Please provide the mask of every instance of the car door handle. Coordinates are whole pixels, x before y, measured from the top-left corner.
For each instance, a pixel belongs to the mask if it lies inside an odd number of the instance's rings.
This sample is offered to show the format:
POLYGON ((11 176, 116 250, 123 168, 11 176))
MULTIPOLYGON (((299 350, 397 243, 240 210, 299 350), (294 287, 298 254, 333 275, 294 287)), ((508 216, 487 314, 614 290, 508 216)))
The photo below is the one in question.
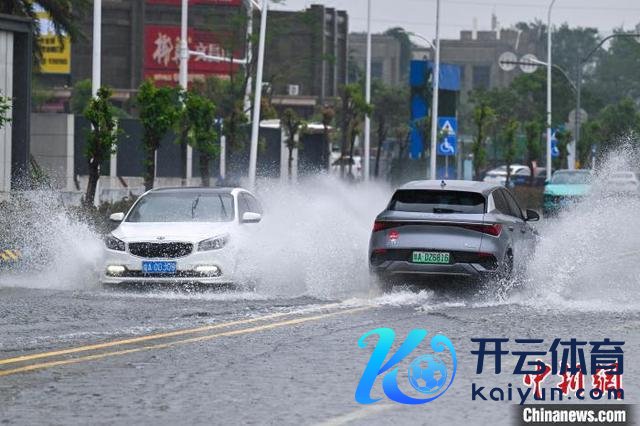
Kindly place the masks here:
POLYGON ((521 229, 521 231, 520 229, 521 233, 525 234, 527 231, 526 229, 521 229))
POLYGON ((508 227, 509 231, 514 231, 514 227, 512 226, 510 226, 508 227))

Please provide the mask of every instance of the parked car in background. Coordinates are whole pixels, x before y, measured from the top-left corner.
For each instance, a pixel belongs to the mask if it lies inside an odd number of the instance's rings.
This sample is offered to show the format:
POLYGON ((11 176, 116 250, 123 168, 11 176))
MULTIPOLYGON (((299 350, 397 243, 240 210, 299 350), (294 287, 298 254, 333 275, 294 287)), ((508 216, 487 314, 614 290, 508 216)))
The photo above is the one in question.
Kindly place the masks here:
POLYGON ((545 186, 543 200, 543 214, 546 216, 551 216, 558 213, 561 209, 569 206, 579 201, 590 192, 591 186, 592 174, 590 170, 570 170, 562 169, 555 172, 550 180, 545 186))
MULTIPOLYGON (((487 172, 483 180, 484 182, 504 186, 506 185, 507 173, 507 167, 508 166, 504 165, 497 168, 491 170, 487 172)), ((511 182, 515 182, 519 179, 523 178, 528 179, 531 175, 529 167, 524 165, 516 164, 512 164, 510 167, 511 182)))
POLYGON ((534 176, 532 181, 530 173, 523 172, 515 175, 510 178, 513 184, 517 186, 530 185, 540 187, 545 185, 546 177, 546 168, 542 167, 538 167, 534 169, 534 176))
POLYGON ((637 173, 629 171, 622 171, 618 172, 615 172, 606 178, 604 190, 610 193, 629 195, 640 195, 640 179, 637 173))
POLYGON ((537 240, 537 233, 530 223, 539 219, 538 213, 531 210, 524 211, 509 190, 498 185, 480 182, 447 180, 443 181, 426 180, 407 183, 395 192, 386 209, 379 214, 375 220, 370 240, 369 253, 370 270, 377 276, 383 287, 387 289, 406 278, 421 278, 425 283, 434 278, 470 278, 477 281, 489 277, 510 277, 513 272, 525 268, 537 240))

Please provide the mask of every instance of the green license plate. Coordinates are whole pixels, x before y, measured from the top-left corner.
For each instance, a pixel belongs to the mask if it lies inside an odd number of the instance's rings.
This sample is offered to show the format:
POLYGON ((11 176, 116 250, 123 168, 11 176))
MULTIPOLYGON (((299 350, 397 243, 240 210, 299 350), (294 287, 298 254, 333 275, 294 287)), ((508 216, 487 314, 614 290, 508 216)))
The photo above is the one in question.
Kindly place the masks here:
POLYGON ((424 252, 414 251, 412 254, 412 263, 433 264, 450 264, 450 253, 446 252, 424 252))

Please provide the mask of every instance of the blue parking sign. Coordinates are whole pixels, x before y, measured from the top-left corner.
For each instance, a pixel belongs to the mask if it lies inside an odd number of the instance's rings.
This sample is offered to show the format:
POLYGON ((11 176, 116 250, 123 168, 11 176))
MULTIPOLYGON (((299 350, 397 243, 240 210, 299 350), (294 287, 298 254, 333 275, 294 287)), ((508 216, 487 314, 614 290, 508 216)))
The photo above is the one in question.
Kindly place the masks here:
POLYGON ((447 136, 440 139, 437 145, 437 154, 443 156, 453 156, 456 154, 457 146, 457 121, 455 117, 438 117, 438 123, 439 131, 447 136))

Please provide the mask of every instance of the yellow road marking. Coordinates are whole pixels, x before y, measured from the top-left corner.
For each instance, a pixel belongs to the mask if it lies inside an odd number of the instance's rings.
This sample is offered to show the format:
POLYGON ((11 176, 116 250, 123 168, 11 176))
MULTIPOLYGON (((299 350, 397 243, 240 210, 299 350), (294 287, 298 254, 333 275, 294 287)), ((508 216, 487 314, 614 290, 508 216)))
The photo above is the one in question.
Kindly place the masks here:
POLYGON ((3 260, 7 260, 11 259, 4 253, 6 252, 0 252, 0 256, 3 260))
POLYGON ((319 320, 338 315, 372 309, 371 305, 323 314, 278 322, 244 329, 228 331, 164 343, 123 350, 91 355, 64 360, 47 362, 25 366, 7 370, 0 370, 0 377, 26 372, 94 360, 140 352, 148 350, 167 348, 181 344, 185 344, 205 341, 217 338, 252 333, 262 331, 319 320))
MULTIPOLYGON (((302 310, 297 312, 282 312, 249 319, 232 321, 224 323, 209 325, 195 328, 178 330, 170 332, 158 333, 137 337, 117 340, 65 349, 27 355, 4 359, 0 359, 0 365, 8 364, 27 361, 38 359, 83 352, 146 341, 197 333, 221 328, 247 324, 286 316, 304 313, 306 311, 302 310)), ((322 306, 321 309, 333 308, 340 305, 337 303, 322 306)))
POLYGON ((18 258, 19 257, 10 250, 7 250, 6 253, 8 256, 14 260, 17 260, 18 258))

